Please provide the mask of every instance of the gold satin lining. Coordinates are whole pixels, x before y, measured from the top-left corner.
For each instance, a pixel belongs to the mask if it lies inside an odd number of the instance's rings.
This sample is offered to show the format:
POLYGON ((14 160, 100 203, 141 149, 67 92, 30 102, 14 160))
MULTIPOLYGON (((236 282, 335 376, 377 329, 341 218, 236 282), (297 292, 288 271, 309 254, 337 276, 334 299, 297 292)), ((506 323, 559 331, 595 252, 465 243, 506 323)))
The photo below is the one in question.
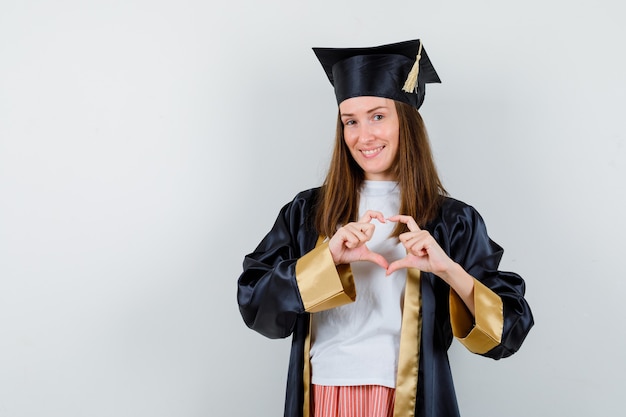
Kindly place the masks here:
POLYGON ((310 413, 310 403, 311 381, 310 351, 311 340, 311 331, 313 315, 309 315, 309 327, 307 335, 305 339, 304 348, 304 355, 303 378, 303 417, 309 417, 310 413))
POLYGON ((327 242, 322 242, 320 237, 315 248, 296 262, 296 279, 305 310, 310 313, 326 310, 353 302, 356 298, 356 290, 350 265, 335 265, 329 250, 327 242))
POLYGON ((474 288, 475 320, 459 296, 452 289, 450 293, 450 312, 451 324, 454 336, 469 350, 474 353, 482 354, 487 352, 500 344, 502 339, 503 325, 504 320, 503 315, 503 306, 501 298, 495 293, 479 281, 474 279, 474 288))
POLYGON ((422 323, 420 310, 421 306, 420 273, 419 269, 408 268, 405 289, 402 323, 395 394, 394 417, 407 417, 414 416, 416 403, 420 347, 421 329, 422 323))

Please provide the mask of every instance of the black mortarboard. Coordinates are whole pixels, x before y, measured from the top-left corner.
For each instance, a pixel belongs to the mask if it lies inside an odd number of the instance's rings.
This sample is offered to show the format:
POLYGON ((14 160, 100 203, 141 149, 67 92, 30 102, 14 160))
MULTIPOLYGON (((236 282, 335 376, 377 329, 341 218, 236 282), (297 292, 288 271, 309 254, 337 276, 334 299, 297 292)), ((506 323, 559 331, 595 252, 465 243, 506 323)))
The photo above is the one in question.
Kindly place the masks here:
POLYGON ((375 96, 388 98, 406 103, 419 109, 424 100, 426 83, 437 83, 441 82, 425 51, 420 40, 412 40, 403 42, 367 48, 313 48, 327 75, 334 88, 338 104, 348 98, 360 96, 375 96))

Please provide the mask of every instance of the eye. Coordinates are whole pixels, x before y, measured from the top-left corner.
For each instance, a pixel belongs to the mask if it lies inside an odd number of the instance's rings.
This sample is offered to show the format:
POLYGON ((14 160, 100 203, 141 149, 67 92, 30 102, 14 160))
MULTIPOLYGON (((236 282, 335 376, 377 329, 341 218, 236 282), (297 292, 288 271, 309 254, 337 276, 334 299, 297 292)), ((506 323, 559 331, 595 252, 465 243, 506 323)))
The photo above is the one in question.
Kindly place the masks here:
POLYGON ((355 121, 351 119, 349 119, 343 122, 344 126, 350 126, 355 124, 355 121))
POLYGON ((378 121, 383 119, 385 117, 381 114, 376 114, 373 116, 373 120, 378 121))

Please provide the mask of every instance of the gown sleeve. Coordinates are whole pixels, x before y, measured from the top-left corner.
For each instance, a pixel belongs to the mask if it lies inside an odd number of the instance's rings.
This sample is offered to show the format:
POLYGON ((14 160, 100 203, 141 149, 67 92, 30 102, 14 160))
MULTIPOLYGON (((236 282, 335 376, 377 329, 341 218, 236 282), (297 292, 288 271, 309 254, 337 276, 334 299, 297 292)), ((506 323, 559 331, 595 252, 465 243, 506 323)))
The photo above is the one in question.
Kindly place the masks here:
POLYGON ((532 313, 528 304, 524 297, 525 291, 525 282, 517 273, 501 271, 498 268, 504 250, 489 238, 483 219, 473 207, 458 203, 457 207, 449 211, 449 215, 444 223, 447 227, 447 244, 450 256, 466 270, 475 280, 474 292, 475 316, 473 317, 459 296, 451 289, 449 300, 451 326, 454 335, 469 351, 496 359, 510 356, 518 350, 534 323, 532 313))
POLYGON ((314 189, 298 194, 293 201, 282 208, 272 228, 253 252, 244 257, 243 271, 238 280, 238 290, 237 295, 240 312, 244 321, 248 327, 270 338, 284 338, 292 334, 299 315, 328 309, 354 301, 356 294, 350 266, 335 266, 327 244, 318 239, 318 235, 311 224, 311 215, 314 202, 314 189))

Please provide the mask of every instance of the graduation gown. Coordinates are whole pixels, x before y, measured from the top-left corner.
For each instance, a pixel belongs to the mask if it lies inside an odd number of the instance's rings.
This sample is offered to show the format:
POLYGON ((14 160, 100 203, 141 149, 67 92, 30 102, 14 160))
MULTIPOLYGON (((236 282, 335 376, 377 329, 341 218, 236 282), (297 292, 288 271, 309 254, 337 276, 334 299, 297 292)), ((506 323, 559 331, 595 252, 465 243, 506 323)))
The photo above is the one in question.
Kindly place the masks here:
MULTIPOLYGON (((533 324, 532 313, 524 297, 525 287, 523 279, 518 274, 497 270, 504 250, 489 238, 483 220, 475 209, 460 201, 445 197, 437 216, 425 226, 446 253, 475 279, 475 318, 445 282, 431 273, 408 270, 405 295, 396 392, 395 415, 427 417, 455 417, 459 414, 447 352, 454 336, 472 352, 495 359, 510 356, 518 350, 533 324)), ((284 417, 308 417, 310 377, 309 352, 309 334, 311 313, 350 302, 356 297, 350 265, 335 266, 326 243, 322 243, 314 226, 314 210, 319 187, 300 193, 281 209, 273 227, 254 251, 244 258, 243 273, 239 276, 237 297, 242 317, 247 326, 269 338, 285 338, 292 335, 284 417)))

